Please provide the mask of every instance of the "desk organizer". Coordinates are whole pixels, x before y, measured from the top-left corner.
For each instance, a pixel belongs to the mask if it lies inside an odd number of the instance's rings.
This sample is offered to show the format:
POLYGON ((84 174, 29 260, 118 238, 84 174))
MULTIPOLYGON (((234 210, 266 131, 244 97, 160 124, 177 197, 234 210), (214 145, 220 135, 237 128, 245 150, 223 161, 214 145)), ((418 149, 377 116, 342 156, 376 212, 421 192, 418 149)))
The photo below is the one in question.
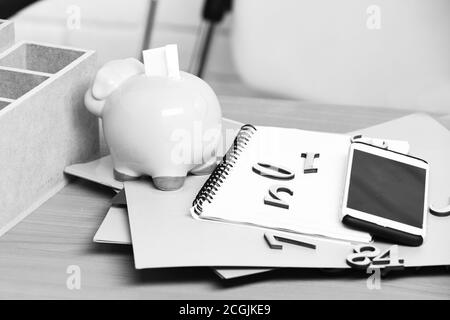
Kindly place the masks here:
POLYGON ((67 182, 63 172, 67 165, 91 159, 98 155, 99 146, 98 137, 98 120, 86 110, 84 103, 84 95, 94 75, 96 67, 96 53, 91 51, 30 42, 14 43, 13 23, 2 20, 0 24, 0 182, 0 235, 61 189, 67 182))

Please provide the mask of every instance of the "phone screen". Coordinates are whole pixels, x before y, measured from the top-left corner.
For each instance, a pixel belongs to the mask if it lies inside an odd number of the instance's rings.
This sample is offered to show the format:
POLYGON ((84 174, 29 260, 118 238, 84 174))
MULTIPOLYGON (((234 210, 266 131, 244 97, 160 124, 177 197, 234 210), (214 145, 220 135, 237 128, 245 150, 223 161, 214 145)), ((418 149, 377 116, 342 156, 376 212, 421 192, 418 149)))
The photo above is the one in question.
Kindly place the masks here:
POLYGON ((347 207, 356 210, 412 226, 419 228, 423 226, 426 180, 426 169, 390 159, 355 149, 353 155, 347 203, 347 207))

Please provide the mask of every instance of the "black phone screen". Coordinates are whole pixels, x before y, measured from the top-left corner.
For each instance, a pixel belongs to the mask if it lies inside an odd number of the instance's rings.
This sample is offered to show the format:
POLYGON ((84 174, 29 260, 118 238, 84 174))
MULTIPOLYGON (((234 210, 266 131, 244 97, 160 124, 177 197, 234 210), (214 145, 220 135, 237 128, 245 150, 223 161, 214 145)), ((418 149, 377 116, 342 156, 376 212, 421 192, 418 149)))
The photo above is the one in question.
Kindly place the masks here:
POLYGON ((347 207, 356 210, 419 228, 423 228, 423 219, 425 198, 426 178, 426 169, 390 159, 359 150, 354 149, 347 202, 347 207))

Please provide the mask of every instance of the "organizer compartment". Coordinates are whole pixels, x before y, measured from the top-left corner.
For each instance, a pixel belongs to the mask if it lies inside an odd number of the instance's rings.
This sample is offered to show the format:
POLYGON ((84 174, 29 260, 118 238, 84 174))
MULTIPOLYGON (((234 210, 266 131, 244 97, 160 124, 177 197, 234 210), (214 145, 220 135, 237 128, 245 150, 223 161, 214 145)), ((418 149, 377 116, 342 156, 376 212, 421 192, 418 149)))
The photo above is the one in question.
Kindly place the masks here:
POLYGON ((1 110, 8 105, 9 105, 9 102, 0 100, 0 110, 1 110))
POLYGON ((40 75, 19 72, 15 71, 0 69, 0 97, 10 99, 17 99, 19 98, 48 79, 48 77, 40 75))
POLYGON ((85 52, 76 50, 54 47, 30 43, 22 43, 6 55, 0 59, 0 66, 14 68, 22 69, 52 74, 56 73, 70 64, 83 55, 85 52))

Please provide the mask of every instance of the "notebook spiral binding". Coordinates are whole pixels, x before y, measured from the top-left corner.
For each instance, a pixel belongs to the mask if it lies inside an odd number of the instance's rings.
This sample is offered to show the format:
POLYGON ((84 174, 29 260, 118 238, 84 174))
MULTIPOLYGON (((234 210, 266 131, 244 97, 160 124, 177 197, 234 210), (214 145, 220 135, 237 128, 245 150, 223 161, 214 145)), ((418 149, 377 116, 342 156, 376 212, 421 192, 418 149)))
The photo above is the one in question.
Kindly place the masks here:
POLYGON ((200 190, 193 202, 193 206, 194 212, 198 215, 200 215, 203 209, 203 205, 205 201, 211 203, 219 188, 223 183, 230 171, 234 166, 241 153, 250 140, 250 139, 257 129, 252 124, 247 124, 242 126, 233 143, 225 155, 200 190))

